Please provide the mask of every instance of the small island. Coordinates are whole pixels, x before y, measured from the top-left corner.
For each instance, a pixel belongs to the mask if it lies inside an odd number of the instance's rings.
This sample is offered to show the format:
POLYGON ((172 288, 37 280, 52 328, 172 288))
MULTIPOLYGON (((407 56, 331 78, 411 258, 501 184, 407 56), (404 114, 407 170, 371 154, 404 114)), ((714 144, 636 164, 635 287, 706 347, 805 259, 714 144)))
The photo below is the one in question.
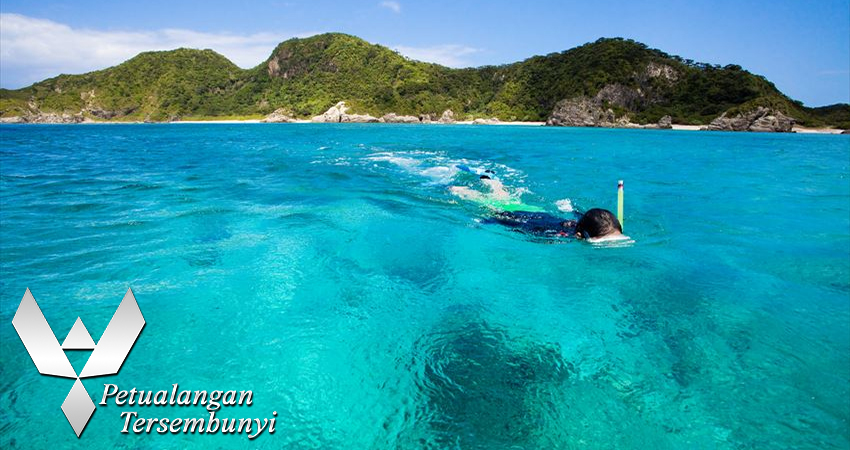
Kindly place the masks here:
POLYGON ((264 63, 250 69, 242 69, 212 50, 183 49, 143 53, 117 66, 81 75, 60 75, 17 90, 0 89, 0 123, 173 122, 209 121, 480 124, 528 123, 536 125, 662 129, 666 128, 770 132, 815 131, 838 133, 850 128, 850 104, 811 108, 782 94, 771 82, 736 65, 716 66, 681 58, 628 39, 605 38, 559 53, 533 57, 509 65, 459 69, 411 60, 388 48, 349 35, 332 33, 281 42, 264 63))

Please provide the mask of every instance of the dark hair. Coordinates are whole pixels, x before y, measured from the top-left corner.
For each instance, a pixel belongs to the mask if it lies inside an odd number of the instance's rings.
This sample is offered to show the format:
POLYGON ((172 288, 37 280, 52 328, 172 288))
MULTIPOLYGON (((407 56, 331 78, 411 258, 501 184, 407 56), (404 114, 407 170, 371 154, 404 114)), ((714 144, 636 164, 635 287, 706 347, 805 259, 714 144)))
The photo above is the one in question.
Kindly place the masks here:
POLYGON ((576 227, 576 234, 580 233, 586 237, 593 238, 607 235, 615 231, 623 232, 621 225, 613 213, 604 209, 594 208, 587 211, 579 220, 576 227))
POLYGON ((488 176, 486 175, 482 175, 478 178, 482 180, 487 179, 492 179, 488 176))

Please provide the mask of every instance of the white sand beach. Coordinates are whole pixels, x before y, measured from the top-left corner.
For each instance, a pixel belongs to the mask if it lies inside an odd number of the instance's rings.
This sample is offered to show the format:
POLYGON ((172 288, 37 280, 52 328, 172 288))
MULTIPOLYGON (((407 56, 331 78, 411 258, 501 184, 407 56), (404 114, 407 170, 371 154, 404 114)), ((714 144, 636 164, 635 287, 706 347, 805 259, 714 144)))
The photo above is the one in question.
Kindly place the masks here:
MULTIPOLYGON (((247 119, 245 120, 186 120, 166 122, 172 124, 253 124, 266 123, 259 119, 247 119)), ((845 130, 830 128, 814 128, 795 126, 792 132, 803 134, 840 134, 845 130)), ((545 126, 545 122, 539 121, 502 121, 489 123, 479 124, 476 125, 495 126, 502 126, 506 125, 515 126, 545 126)), ((672 129, 680 131, 699 131, 705 125, 694 125, 672 124, 672 129)), ((280 123, 301 124, 317 123, 310 120, 299 119, 291 122, 282 122, 280 123)), ((115 123, 143 123, 141 122, 119 122, 97 121, 85 122, 86 123, 94 124, 115 123)), ((457 121, 453 124, 460 125, 472 125, 474 121, 457 121)), ((431 122, 432 125, 448 125, 438 122, 431 122)))
POLYGON ((804 134, 841 134, 844 130, 840 129, 826 128, 812 128, 796 126, 792 128, 793 132, 804 134))
POLYGON ((247 119, 245 120, 187 120, 173 121, 167 123, 176 124, 232 124, 255 123, 263 123, 258 119, 247 119))
POLYGON ((672 124, 672 130, 676 130, 699 131, 703 126, 699 125, 688 125, 672 124))

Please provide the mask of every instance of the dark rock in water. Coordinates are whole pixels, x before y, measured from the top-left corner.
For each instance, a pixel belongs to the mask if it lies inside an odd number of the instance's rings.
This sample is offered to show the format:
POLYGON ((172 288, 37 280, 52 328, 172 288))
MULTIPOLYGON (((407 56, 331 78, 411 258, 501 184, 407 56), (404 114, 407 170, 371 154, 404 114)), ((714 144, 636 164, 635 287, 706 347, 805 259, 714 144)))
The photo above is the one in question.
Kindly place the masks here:
POLYGON ((413 366, 419 366, 417 384, 421 390, 421 408, 430 434, 435 437, 438 448, 472 448, 472 443, 481 444, 477 448, 551 448, 544 444, 546 438, 535 435, 540 428, 544 414, 537 403, 540 398, 550 398, 563 390, 575 370, 574 365, 562 357, 562 349, 556 344, 535 341, 508 335, 506 330, 494 327, 485 322, 459 314, 442 322, 438 328, 418 341, 413 366))
POLYGON ((671 116, 667 115, 666 115, 661 118, 657 124, 658 129, 672 129, 672 120, 671 116))
POLYGON ((843 130, 840 134, 844 134, 845 135, 850 134, 850 129, 845 129, 847 130, 843 130))
POLYGON ((738 113, 731 117, 724 113, 720 116, 716 118, 708 125, 707 130, 712 131, 743 131, 766 132, 791 132, 795 123, 795 119, 785 115, 781 111, 776 111, 770 108, 760 107, 747 113, 738 113))

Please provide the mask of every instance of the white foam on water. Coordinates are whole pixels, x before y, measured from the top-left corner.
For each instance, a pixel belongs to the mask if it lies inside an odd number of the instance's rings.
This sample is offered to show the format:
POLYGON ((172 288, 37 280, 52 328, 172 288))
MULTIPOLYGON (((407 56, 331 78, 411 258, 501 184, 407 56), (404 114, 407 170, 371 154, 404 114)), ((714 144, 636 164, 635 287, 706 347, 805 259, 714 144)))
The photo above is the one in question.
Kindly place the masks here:
POLYGON ((593 238, 586 240, 595 248, 613 248, 630 247, 635 244, 635 240, 627 236, 617 236, 615 237, 611 237, 593 238))
POLYGON ((452 180, 459 170, 452 165, 432 165, 435 160, 442 159, 431 153, 417 151, 419 152, 407 152, 403 153, 385 152, 374 153, 363 159, 373 162, 386 162, 394 165, 410 173, 424 177, 429 179, 429 182, 447 184, 452 180), (425 158, 419 159, 410 156, 425 156, 425 158))
POLYGON ((421 170, 417 174, 430 178, 434 183, 443 184, 449 184, 460 170, 453 166, 436 166, 421 170))
POLYGON ((385 162, 396 166, 409 173, 425 178, 424 183, 431 185, 449 185, 455 183, 458 174, 465 170, 459 168, 464 166, 473 174, 479 176, 485 174, 504 182, 512 198, 520 198, 523 194, 532 192, 527 188, 521 187, 526 177, 524 173, 508 166, 463 158, 450 158, 439 152, 420 150, 398 152, 388 151, 379 148, 372 148, 376 150, 384 150, 373 153, 363 158, 363 162, 376 163, 385 162))
POLYGON ((311 161, 310 164, 321 164, 337 166, 350 166, 352 165, 348 157, 339 157, 337 158, 321 158, 311 161))
POLYGON ((574 208, 572 203, 570 199, 568 198, 564 198, 566 199, 561 199, 556 201, 555 203, 559 211, 570 213, 568 212, 574 212, 574 208))
POLYGON ((367 161, 378 162, 387 162, 405 169, 410 170, 419 165, 420 161, 409 157, 401 156, 397 156, 390 152, 384 152, 370 155, 365 158, 367 161))

